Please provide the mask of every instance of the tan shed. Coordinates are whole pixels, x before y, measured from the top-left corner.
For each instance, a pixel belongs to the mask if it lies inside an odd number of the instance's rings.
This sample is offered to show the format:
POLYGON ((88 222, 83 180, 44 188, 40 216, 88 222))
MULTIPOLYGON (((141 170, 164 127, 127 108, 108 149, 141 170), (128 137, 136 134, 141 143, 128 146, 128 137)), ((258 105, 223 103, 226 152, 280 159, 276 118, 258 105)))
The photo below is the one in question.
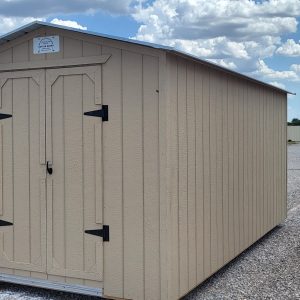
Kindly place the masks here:
POLYGON ((198 285, 286 218, 286 91, 165 47, 91 33, 40 22, 35 22, 0 38, 0 280, 3 281, 114 298, 155 300, 178 299, 198 285))
POLYGON ((300 126, 290 126, 292 125, 288 126, 287 133, 288 137, 287 138, 288 140, 296 142, 300 142, 300 126))

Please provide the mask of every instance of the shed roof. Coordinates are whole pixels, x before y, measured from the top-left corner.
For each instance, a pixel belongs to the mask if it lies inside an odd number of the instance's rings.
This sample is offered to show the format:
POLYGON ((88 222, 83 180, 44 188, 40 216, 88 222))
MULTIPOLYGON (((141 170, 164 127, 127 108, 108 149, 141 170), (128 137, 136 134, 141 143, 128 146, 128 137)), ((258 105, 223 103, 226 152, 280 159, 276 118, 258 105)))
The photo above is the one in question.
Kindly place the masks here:
POLYGON ((284 93, 291 94, 295 94, 291 92, 272 85, 268 83, 264 82, 240 73, 226 68, 211 62, 205 60, 187 53, 177 50, 172 47, 162 45, 146 42, 125 38, 109 35, 68 27, 40 21, 35 21, 30 23, 15 30, 4 35, 0 36, 0 46, 8 42, 18 38, 28 33, 43 27, 49 27, 61 29, 85 34, 119 41, 127 43, 135 44, 166 51, 175 55, 194 60, 202 64, 222 71, 244 79, 266 86, 284 93))

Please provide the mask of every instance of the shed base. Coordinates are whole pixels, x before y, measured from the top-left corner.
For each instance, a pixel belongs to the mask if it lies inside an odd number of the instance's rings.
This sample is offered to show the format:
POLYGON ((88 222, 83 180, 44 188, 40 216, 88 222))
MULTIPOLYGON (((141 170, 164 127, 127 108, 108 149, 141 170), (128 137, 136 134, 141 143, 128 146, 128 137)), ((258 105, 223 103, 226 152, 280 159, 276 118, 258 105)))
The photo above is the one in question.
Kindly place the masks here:
POLYGON ((23 285, 31 286, 35 287, 48 289, 60 291, 69 292, 80 294, 93 296, 97 296, 101 297, 103 293, 102 288, 96 288, 80 285, 63 283, 50 281, 20 276, 3 274, 0 273, 0 282, 5 282, 23 285))

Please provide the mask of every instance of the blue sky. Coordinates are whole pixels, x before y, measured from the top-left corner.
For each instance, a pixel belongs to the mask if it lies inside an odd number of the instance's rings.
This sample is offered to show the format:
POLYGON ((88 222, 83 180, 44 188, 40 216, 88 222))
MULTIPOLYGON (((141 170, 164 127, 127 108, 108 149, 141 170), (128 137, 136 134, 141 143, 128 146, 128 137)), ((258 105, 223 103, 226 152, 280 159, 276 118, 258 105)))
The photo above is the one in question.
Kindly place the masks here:
POLYGON ((0 33, 5 33, 36 19, 122 37, 131 38, 172 46, 181 50, 222 65, 234 70, 297 93, 297 96, 289 96, 288 107, 288 119, 300 118, 300 0, 209 0, 114 0, 43 0, 0 0, 0 33))

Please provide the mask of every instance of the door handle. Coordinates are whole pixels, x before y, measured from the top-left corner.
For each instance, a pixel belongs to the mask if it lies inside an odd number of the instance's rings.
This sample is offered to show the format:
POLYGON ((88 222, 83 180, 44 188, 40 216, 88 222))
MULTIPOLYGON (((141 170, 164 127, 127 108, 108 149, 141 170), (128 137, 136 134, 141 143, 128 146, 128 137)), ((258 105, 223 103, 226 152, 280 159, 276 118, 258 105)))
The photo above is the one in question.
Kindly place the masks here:
POLYGON ((53 172, 53 168, 51 167, 49 167, 49 162, 48 160, 46 166, 48 174, 50 174, 50 176, 53 172))

